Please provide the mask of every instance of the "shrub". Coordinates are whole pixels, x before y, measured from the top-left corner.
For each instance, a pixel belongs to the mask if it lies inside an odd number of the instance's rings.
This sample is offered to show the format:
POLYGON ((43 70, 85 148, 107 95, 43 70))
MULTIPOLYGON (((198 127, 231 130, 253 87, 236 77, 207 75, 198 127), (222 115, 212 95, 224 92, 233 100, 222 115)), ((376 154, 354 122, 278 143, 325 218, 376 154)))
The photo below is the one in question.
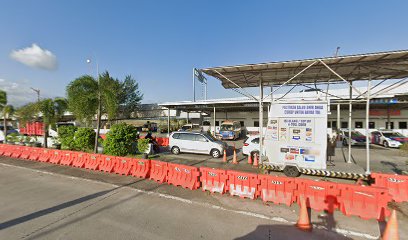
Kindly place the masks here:
POLYGON ((149 146, 149 139, 139 139, 137 142, 138 151, 141 153, 143 153, 148 150, 149 146))
POLYGON ((94 147, 95 135, 96 135, 95 131, 91 128, 80 128, 75 132, 74 137, 74 141, 75 149, 82 151, 92 151, 94 147))
POLYGON ((61 149, 66 149, 71 150, 75 149, 75 141, 74 137, 75 133, 78 129, 77 127, 73 126, 62 126, 58 128, 58 139, 61 144, 61 149))
POLYGON ((134 153, 134 151, 132 147, 136 141, 137 135, 137 130, 135 126, 129 125, 125 123, 119 123, 121 124, 116 124, 111 127, 110 131, 106 134, 106 138, 103 144, 105 153, 110 155, 119 156, 125 156, 134 153))

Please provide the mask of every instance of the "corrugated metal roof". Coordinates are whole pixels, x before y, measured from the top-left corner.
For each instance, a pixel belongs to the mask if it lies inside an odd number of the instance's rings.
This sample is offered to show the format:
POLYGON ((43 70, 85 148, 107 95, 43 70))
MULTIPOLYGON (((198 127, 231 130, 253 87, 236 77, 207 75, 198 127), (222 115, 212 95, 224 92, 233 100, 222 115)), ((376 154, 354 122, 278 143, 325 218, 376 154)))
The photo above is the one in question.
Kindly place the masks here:
POLYGON ((408 77, 408 50, 383 52, 344 56, 320 58, 288 61, 228 66, 199 69, 203 72, 220 80, 225 88, 236 88, 238 87, 226 79, 227 78, 243 88, 248 87, 259 87, 261 78, 264 86, 279 85, 283 84, 302 70, 312 64, 314 64, 297 77, 292 83, 300 83, 305 84, 327 82, 341 82, 340 78, 323 65, 326 64, 342 77, 348 81, 365 80, 369 80, 371 74, 371 80, 396 79, 408 77))

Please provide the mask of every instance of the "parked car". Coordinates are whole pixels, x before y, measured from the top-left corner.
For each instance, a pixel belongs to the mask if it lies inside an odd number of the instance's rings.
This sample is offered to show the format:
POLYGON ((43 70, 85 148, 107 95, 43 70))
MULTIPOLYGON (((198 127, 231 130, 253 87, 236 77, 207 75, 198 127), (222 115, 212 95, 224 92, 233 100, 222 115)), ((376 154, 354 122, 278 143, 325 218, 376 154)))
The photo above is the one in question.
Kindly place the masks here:
MULTIPOLYGON (((242 150, 243 155, 247 155, 251 154, 251 157, 253 157, 254 153, 259 153, 259 135, 249 135, 244 142, 244 144, 242 150)), ((265 153, 265 149, 263 149, 264 155, 265 153)))
MULTIPOLYGON (((365 146, 366 144, 366 136, 361 133, 357 131, 352 131, 351 134, 351 145, 356 146, 365 146)), ((349 131, 347 130, 341 130, 342 142, 344 146, 348 146, 349 142, 349 131)))
POLYGON ((202 130, 202 129, 199 124, 187 124, 183 125, 179 131, 188 131, 201 132, 202 130))
POLYGON ((408 138, 401 134, 397 132, 391 131, 373 131, 375 132, 371 132, 371 142, 377 144, 382 145, 387 148, 389 147, 396 148, 400 147, 403 143, 407 143, 408 142, 408 138))
POLYGON ((241 135, 241 126, 240 122, 236 121, 225 121, 221 124, 220 129, 220 134, 222 137, 222 139, 229 139, 233 140, 238 139, 241 135))
POLYGON ((177 155, 177 154, 185 152, 187 153, 208 154, 215 158, 219 158, 227 147, 225 143, 216 139, 212 136, 206 133, 197 132, 177 131, 179 132, 174 132, 170 134, 169 141, 169 147, 172 153, 177 155))

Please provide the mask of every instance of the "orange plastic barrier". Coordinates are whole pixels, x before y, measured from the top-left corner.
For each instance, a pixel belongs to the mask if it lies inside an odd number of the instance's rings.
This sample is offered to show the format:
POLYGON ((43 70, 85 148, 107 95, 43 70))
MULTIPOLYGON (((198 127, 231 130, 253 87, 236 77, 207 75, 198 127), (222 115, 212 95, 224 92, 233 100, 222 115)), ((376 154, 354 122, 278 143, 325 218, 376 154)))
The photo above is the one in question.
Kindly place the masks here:
POLYGON ((0 144, 0 155, 3 155, 6 149, 9 145, 5 144, 0 144))
POLYGON ((38 158, 38 161, 43 162, 48 162, 50 159, 52 155, 53 157, 54 150, 44 149, 40 151, 40 154, 38 158))
POLYGON ((303 197, 306 201, 307 206, 317 211, 321 211, 325 210, 329 212, 329 213, 333 213, 339 206, 337 198, 340 194, 340 190, 337 183, 320 181, 315 181, 306 179, 302 179, 295 179, 297 186, 297 192, 296 190, 297 200, 298 204, 300 204, 300 198, 303 197))
POLYGON ((228 179, 227 184, 228 182, 228 190, 231 196, 235 196, 233 195, 239 196, 242 198, 247 198, 254 199, 257 197, 258 193, 258 185, 260 182, 257 174, 234 171, 227 170, 228 179))
POLYGON ((391 197, 386 189, 382 188, 370 187, 357 185, 343 184, 337 184, 341 192, 339 197, 337 198, 340 206, 340 210, 347 216, 353 215, 358 216, 364 219, 376 219, 380 221, 384 221, 385 217, 390 215, 390 211, 388 210, 387 205, 391 200, 391 197))
POLYGON ((87 161, 88 161, 90 157, 88 153, 78 153, 76 157, 73 159, 72 166, 75 167, 81 168, 85 168, 85 165, 87 161))
POLYGON ((20 154, 19 158, 24 159, 29 159, 29 157, 31 153, 34 149, 33 147, 24 147, 22 150, 21 154, 20 154))
POLYGON ((260 185, 258 188, 259 193, 264 203, 265 202, 272 202, 276 204, 284 204, 290 207, 292 203, 296 201, 296 194, 295 190, 297 189, 297 185, 293 178, 273 176, 269 175, 257 175, 260 180, 260 185))
POLYGON ((84 168, 92 170, 96 170, 100 169, 98 168, 102 160, 100 154, 88 154, 88 158, 87 156, 85 163, 84 168))
POLYGON ((134 159, 134 162, 131 171, 131 175, 137 177, 142 178, 146 178, 149 176, 151 163, 150 160, 146 159, 134 159))
POLYGON ((99 170, 102 171, 110 173, 114 171, 113 170, 117 163, 117 161, 116 157, 113 156, 101 155, 99 156, 100 160, 101 158, 99 166, 99 170))
POLYGON ((31 150, 27 159, 30 160, 34 161, 38 161, 38 159, 40 156, 43 149, 41 148, 33 147, 31 150))
POLYGON ((2 155, 4 156, 11 157, 12 153, 13 154, 15 146, 13 145, 8 145, 4 147, 4 150, 2 155))
POLYGON ((72 165, 74 160, 78 157, 78 153, 70 151, 63 151, 63 153, 61 155, 61 159, 59 164, 68 166, 72 165))
POLYGON ((206 167, 200 167, 200 174, 201 172, 200 180, 202 184, 202 191, 209 191, 212 193, 217 192, 222 194, 226 192, 227 186, 227 178, 228 180, 227 172, 226 170, 210 168, 206 167))
POLYGON ((156 160, 151 160, 150 170, 150 174, 149 178, 152 180, 154 180, 160 183, 166 182, 167 180, 168 164, 169 163, 156 160))
POLYGON ((388 189, 389 192, 392 197, 393 200, 397 202, 401 202, 408 201, 408 176, 404 175, 398 175, 374 173, 372 173, 371 176, 375 181, 375 183, 371 186, 378 187, 382 187, 388 189))
POLYGON ((15 158, 19 158, 22 152, 24 147, 20 146, 13 146, 11 149, 11 153, 10 157, 15 158))
POLYGON ((124 157, 116 157, 116 163, 113 169, 113 173, 114 172, 117 174, 125 175, 129 175, 132 169, 135 159, 124 157))
POLYGON ((196 167, 189 166, 180 164, 168 163, 168 168, 167 181, 168 183, 176 186, 180 186, 184 188, 187 188, 191 190, 194 190, 199 188, 201 183, 200 183, 199 179, 200 173, 198 168, 196 167))
POLYGON ((63 153, 63 151, 58 150, 54 150, 52 155, 50 157, 49 162, 55 164, 59 164, 61 160, 62 156, 61 156, 63 153))

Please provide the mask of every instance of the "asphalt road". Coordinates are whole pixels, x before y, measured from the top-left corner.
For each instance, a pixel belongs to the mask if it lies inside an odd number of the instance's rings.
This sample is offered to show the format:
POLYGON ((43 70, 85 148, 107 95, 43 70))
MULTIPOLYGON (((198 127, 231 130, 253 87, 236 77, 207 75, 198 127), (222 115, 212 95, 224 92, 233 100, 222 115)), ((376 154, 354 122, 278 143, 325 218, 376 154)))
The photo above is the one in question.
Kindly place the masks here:
POLYGON ((0 239, 351 239, 374 239, 379 233, 376 221, 363 221, 359 219, 337 215, 327 219, 314 213, 312 219, 315 224, 314 232, 303 232, 296 229, 293 224, 297 217, 297 208, 277 205, 266 206, 257 201, 207 194, 200 191, 192 191, 135 178, 95 172, 55 165, 12 159, 0 158, 0 239), (353 232, 348 230, 353 228, 358 229, 353 232))

